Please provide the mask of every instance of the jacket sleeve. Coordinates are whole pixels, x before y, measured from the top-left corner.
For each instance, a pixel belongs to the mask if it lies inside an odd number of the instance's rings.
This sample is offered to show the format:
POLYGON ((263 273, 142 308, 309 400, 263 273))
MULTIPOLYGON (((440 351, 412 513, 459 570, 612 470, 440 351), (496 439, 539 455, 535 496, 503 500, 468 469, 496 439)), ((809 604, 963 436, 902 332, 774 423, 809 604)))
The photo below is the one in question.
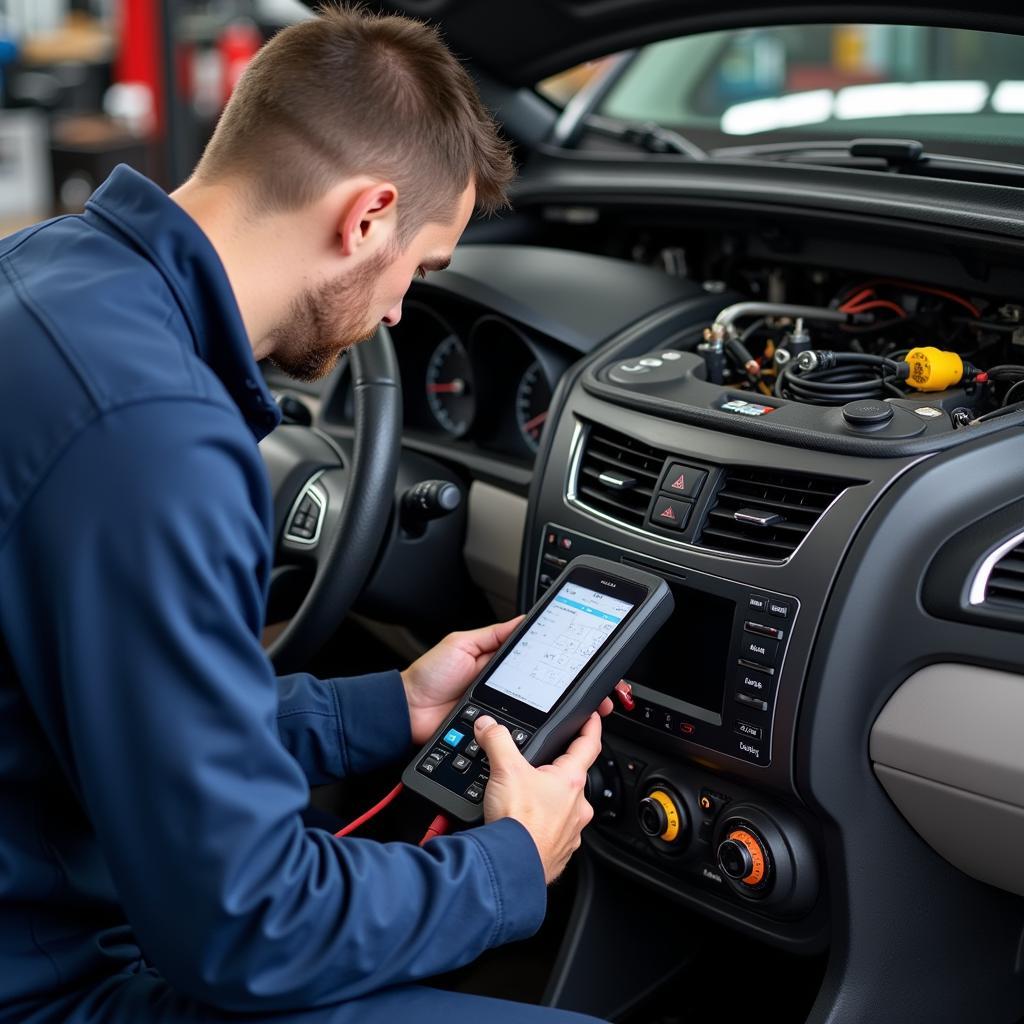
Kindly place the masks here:
POLYGON ((322 680, 304 672, 278 677, 278 697, 277 724, 281 742, 300 765, 310 785, 322 785, 352 774, 361 774, 412 754, 408 705, 399 672, 390 671, 361 676, 322 680))
MULTIPOLYGON (((531 838, 520 823, 507 819, 418 846, 334 837, 302 826, 299 813, 308 803, 307 779, 280 740, 278 682, 259 643, 269 553, 267 484, 257 450, 235 413, 211 401, 150 401, 107 413, 84 429, 36 489, 0 548, 4 592, 19 599, 4 611, 5 634, 20 677, 40 696, 36 702, 96 834, 121 902, 146 956, 179 992, 233 1012, 301 1008, 344 1000, 462 966, 487 948, 532 934, 542 921, 546 896, 540 859, 531 838)), ((373 737, 356 740, 358 750, 374 749, 373 737)), ((360 723, 371 730, 379 724, 371 714, 360 723)))

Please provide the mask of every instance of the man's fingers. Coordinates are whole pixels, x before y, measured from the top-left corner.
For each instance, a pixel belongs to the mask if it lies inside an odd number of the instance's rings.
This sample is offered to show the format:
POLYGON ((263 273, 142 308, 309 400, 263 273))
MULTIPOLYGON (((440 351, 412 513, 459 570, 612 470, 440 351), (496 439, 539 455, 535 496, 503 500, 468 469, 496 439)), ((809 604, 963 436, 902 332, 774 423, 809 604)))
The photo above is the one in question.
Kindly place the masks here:
POLYGON ((611 699, 606 697, 601 703, 598 709, 599 714, 603 717, 610 715, 614 709, 614 705, 611 699))
POLYGON ((564 754, 554 760, 553 765, 579 771, 586 772, 601 753, 601 724, 599 714, 593 713, 584 725, 579 735, 570 745, 564 754))
POLYGON ((489 716, 480 716, 474 726, 475 738, 490 760, 492 771, 514 772, 527 763, 512 738, 507 728, 501 725, 489 716))

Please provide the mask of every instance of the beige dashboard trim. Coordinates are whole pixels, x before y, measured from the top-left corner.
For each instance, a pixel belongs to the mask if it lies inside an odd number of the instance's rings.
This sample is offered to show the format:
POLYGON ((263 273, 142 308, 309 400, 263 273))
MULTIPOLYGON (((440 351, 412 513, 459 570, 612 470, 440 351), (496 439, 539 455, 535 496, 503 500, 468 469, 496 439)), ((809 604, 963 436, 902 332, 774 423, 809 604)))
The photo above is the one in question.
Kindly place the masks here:
POLYGON ((527 499, 477 480, 471 484, 468 497, 467 530, 464 551, 465 562, 471 578, 486 595, 495 613, 502 619, 513 617, 516 610, 519 569, 527 512, 527 499))

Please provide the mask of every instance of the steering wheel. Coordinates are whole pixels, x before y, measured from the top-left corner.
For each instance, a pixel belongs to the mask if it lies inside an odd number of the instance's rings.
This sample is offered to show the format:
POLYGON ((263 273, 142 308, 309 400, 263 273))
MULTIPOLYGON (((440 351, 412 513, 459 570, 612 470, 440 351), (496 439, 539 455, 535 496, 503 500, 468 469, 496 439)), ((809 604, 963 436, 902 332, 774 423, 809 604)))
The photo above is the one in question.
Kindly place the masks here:
POLYGON ((268 471, 274 502, 275 565, 271 583, 300 566, 312 571, 312 583, 285 627, 267 646, 267 653, 278 672, 297 671, 316 653, 337 627, 367 582, 391 516, 402 429, 401 383, 392 338, 382 324, 372 339, 352 347, 348 355, 354 411, 354 440, 350 456, 331 437, 314 427, 280 425, 259 445, 268 471))

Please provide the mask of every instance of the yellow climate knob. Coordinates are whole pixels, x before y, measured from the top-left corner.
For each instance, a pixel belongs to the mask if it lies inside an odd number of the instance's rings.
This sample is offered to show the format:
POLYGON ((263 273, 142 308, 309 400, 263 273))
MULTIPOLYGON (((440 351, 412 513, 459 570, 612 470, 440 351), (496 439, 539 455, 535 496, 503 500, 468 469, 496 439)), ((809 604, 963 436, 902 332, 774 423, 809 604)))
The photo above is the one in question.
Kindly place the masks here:
POLYGON ((642 830, 648 835, 670 843, 677 840, 681 831, 681 814, 672 796, 664 790, 654 789, 639 804, 639 819, 642 830))

